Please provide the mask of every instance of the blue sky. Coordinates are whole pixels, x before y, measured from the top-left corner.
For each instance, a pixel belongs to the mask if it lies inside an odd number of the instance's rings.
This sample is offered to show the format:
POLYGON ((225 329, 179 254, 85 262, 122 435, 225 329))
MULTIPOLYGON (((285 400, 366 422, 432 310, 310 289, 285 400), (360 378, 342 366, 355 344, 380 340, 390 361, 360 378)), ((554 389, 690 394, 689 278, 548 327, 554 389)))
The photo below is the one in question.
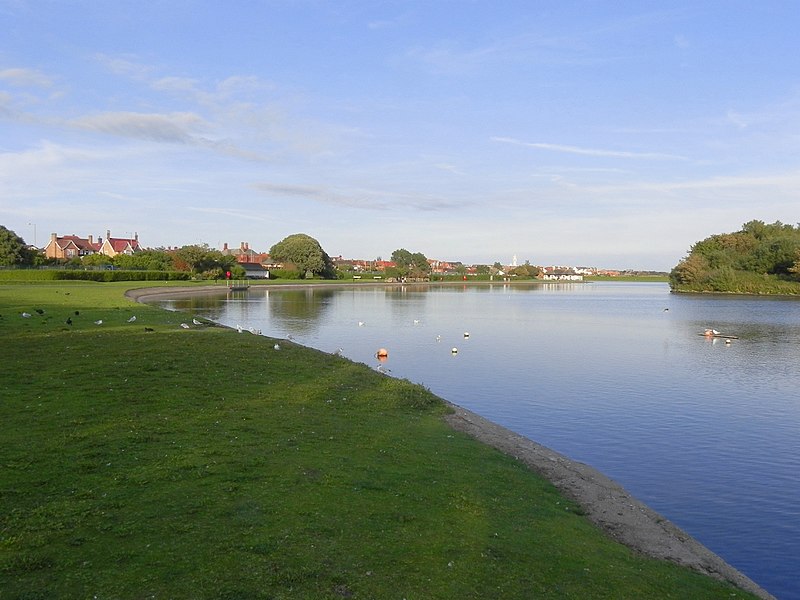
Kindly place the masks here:
POLYGON ((292 232, 312 234, 333 257, 387 258, 399 247, 434 258, 470 262, 523 262, 669 270, 695 242, 715 233, 735 231, 752 218, 794 224, 800 220, 800 3, 792 1, 446 1, 197 1, 193 0, 101 1, 0 0, 0 223, 42 246, 51 233, 127 237, 136 231, 145 246, 241 243, 262 251, 292 232))

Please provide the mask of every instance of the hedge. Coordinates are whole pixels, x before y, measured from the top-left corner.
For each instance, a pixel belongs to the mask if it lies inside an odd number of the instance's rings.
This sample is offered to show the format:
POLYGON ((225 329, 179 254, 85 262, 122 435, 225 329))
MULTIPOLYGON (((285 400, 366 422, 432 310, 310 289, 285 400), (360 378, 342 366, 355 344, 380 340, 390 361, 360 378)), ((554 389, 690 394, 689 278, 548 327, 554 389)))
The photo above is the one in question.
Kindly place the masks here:
POLYGON ((81 280, 102 282, 123 281, 166 281, 187 280, 191 279, 191 274, 187 272, 169 271, 102 270, 85 271, 81 270, 29 269, 9 269, 0 271, 0 280, 13 281, 47 281, 70 280, 81 280))

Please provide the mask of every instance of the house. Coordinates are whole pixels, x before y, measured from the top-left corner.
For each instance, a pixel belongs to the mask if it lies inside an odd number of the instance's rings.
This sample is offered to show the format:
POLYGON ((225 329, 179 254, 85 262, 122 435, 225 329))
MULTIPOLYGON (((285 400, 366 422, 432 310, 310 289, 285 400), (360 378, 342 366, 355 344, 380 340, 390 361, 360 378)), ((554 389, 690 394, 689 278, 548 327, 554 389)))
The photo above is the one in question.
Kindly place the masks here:
POLYGON ((241 242, 239 249, 230 249, 227 242, 223 244, 223 248, 221 253, 226 256, 234 256, 237 262, 241 264, 251 263, 260 265, 269 261, 270 257, 268 253, 259 253, 251 249, 248 242, 241 242))
POLYGON ((102 243, 100 238, 96 243, 91 235, 86 238, 81 238, 75 235, 62 236, 60 237, 55 233, 51 233, 50 240, 43 250, 45 257, 55 259, 69 260, 100 252, 102 243))
POLYGON ((583 274, 578 274, 572 271, 553 270, 549 272, 545 272, 541 275, 541 279, 548 281, 583 281, 583 274))
POLYGON ((240 266, 244 269, 246 278, 251 279, 269 279, 270 275, 270 271, 259 263, 247 262, 239 262, 240 266))
POLYGON ((105 240, 102 241, 99 253, 103 254, 112 258, 119 254, 131 255, 142 250, 138 240, 138 233, 134 233, 134 238, 112 238, 110 234, 110 230, 107 230, 105 240))

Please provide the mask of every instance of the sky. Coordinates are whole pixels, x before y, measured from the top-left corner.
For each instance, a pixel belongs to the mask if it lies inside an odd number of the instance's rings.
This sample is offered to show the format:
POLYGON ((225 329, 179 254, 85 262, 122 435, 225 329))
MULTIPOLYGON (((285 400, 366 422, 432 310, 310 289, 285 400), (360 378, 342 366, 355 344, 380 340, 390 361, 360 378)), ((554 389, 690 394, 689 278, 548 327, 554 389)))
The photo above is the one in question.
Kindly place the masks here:
POLYGON ((314 236, 330 256, 385 260, 399 247, 437 259, 477 263, 593 266, 602 268, 670 270, 696 242, 714 234, 737 231, 749 220, 797 224, 800 215, 800 1, 763 1, 385 0, 147 0, 0 0, 0 224, 42 248, 51 235, 138 237, 144 247, 241 245, 263 252, 293 232, 314 236))

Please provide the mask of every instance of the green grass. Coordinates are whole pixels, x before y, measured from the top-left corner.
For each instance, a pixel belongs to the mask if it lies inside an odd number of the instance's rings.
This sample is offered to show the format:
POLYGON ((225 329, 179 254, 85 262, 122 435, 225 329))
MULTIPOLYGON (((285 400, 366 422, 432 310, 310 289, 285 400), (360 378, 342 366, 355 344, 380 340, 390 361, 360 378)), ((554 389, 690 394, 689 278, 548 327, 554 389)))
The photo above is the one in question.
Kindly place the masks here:
POLYGON ((664 562, 642 558, 604 536, 548 483, 514 460, 448 428, 441 418, 446 406, 422 387, 381 375, 360 364, 284 342, 276 352, 273 340, 220 327, 179 327, 192 316, 129 303, 122 293, 131 283, 0 284, 0 578, 0 599, 45 598, 409 598, 725 598, 750 596, 727 585, 664 562))

